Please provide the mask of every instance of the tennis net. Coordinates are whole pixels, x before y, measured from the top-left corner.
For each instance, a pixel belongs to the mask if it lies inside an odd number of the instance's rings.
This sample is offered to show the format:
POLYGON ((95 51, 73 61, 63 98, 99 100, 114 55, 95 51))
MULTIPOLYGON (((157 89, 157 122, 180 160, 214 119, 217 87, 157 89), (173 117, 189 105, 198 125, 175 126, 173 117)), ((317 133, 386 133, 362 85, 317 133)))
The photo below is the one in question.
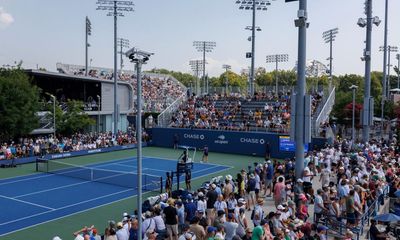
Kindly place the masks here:
MULTIPOLYGON (((88 167, 84 166, 75 165, 68 163, 58 161, 38 158, 36 161, 36 171, 41 172, 81 179, 87 181, 97 182, 109 184, 123 187, 128 188, 137 189, 138 187, 137 181, 138 175, 137 173, 129 172, 125 172, 110 170, 95 168, 88 167)), ((162 191, 162 177, 153 175, 146 174, 142 174, 142 189, 148 191, 162 191)))

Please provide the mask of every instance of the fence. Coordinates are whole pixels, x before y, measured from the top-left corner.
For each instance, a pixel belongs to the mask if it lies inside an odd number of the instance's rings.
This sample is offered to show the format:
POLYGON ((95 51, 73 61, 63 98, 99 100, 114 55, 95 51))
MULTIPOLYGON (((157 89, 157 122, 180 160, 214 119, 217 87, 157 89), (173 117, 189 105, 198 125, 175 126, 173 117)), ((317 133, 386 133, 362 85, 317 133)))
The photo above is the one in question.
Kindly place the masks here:
POLYGON ((169 124, 174 113, 177 111, 181 104, 183 104, 187 99, 187 95, 188 94, 184 93, 162 112, 158 115, 157 122, 159 127, 168 127, 169 124))

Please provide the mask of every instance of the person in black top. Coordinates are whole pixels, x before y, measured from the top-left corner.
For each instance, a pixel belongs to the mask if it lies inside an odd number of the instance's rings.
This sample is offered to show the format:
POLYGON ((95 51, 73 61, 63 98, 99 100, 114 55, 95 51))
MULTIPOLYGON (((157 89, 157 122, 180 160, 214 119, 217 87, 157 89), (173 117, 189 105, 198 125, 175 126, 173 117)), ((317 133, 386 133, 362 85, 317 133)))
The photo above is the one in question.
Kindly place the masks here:
POLYGON ((207 217, 207 221, 208 225, 212 225, 211 224, 214 220, 214 214, 215 214, 213 210, 214 209, 214 205, 217 200, 218 196, 217 192, 215 190, 216 186, 215 184, 211 184, 210 186, 210 190, 207 192, 206 196, 207 200, 206 205, 207 203, 207 211, 206 209, 207 217))
POLYGON ((167 200, 169 206, 165 207, 163 211, 163 212, 165 215, 165 222, 169 239, 173 239, 176 240, 178 237, 178 217, 177 210, 174 206, 175 201, 171 198, 167 200))
POLYGON ((172 183, 172 177, 169 172, 166 172, 166 177, 165 190, 167 194, 168 192, 168 196, 173 196, 171 195, 172 183))
POLYGON ((186 170, 185 177, 186 189, 189 191, 191 191, 191 170, 186 170))
POLYGON ((386 234, 379 232, 379 231, 376 226, 376 220, 372 219, 370 220, 371 224, 369 232, 370 236, 370 240, 385 240, 387 238, 386 234))
POLYGON ((181 162, 186 163, 188 158, 187 154, 187 150, 183 150, 185 151, 181 154, 180 158, 181 162))

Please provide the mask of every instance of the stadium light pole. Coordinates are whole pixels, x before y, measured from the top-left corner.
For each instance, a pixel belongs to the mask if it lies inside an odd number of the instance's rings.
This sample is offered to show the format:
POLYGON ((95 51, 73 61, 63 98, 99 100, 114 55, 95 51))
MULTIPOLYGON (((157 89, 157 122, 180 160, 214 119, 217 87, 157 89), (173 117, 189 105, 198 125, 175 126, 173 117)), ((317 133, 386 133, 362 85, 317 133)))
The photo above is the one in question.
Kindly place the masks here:
POLYGON ((89 75, 88 74, 88 49, 90 46, 90 44, 88 42, 88 36, 92 35, 91 34, 91 23, 88 17, 86 15, 85 24, 85 42, 85 76, 89 75))
POLYGON ((348 88, 351 90, 352 90, 352 144, 356 143, 355 142, 355 93, 358 87, 359 86, 353 85, 348 88))
POLYGON ((267 6, 271 5, 270 1, 268 0, 248 1, 236 0, 235 3, 239 5, 239 10, 251 10, 252 12, 252 24, 251 31, 252 31, 251 42, 252 44, 251 59, 250 82, 250 96, 254 96, 254 83, 255 55, 255 40, 256 22, 256 10, 267 11, 267 6))
POLYGON ((99 95, 97 95, 98 103, 98 133, 100 133, 100 122, 101 116, 100 118, 101 104, 101 96, 99 95))
POLYGON ((114 79, 114 116, 113 120, 114 120, 113 132, 116 137, 118 131, 119 107, 117 100, 117 87, 118 87, 117 83, 118 79, 117 62, 117 16, 122 17, 124 16, 123 12, 129 12, 133 11, 133 7, 134 5, 132 1, 128 0, 98 0, 96 4, 98 5, 96 10, 101 10, 108 11, 107 16, 114 16, 114 71, 113 75, 114 79))
POLYGON ((383 131, 384 123, 383 125, 384 111, 384 107, 387 95, 386 85, 387 81, 387 67, 386 69, 387 63, 387 46, 388 26, 388 0, 385 0, 385 17, 384 36, 384 46, 380 46, 380 51, 383 51, 383 75, 382 84, 383 90, 382 88, 381 107, 381 140, 383 137, 383 131))
POLYGON ((206 52, 212 52, 212 51, 216 46, 216 42, 208 41, 195 41, 194 40, 193 45, 197 50, 198 52, 202 52, 203 54, 203 77, 203 84, 204 92, 202 93, 207 93, 208 95, 208 78, 206 79, 205 71, 205 67, 206 61, 205 56, 206 52))
POLYGON ((329 43, 330 47, 329 67, 329 91, 331 91, 332 87, 333 78, 332 71, 332 65, 333 57, 332 59, 333 47, 333 41, 335 40, 336 36, 338 33, 338 28, 334 28, 327 31, 323 32, 323 38, 325 41, 325 43, 329 43))
POLYGON ((276 54, 274 55, 267 55, 266 58, 266 63, 275 63, 276 65, 275 72, 276 70, 275 79, 275 93, 277 97, 278 95, 278 85, 279 87, 278 80, 278 63, 281 62, 288 62, 289 60, 289 55, 287 54, 276 54))
POLYGON ((371 97, 371 52, 372 30, 372 23, 379 27, 380 21, 378 17, 372 17, 372 0, 365 0, 365 10, 366 18, 359 18, 357 24, 358 25, 363 28, 366 27, 366 40, 365 42, 366 46, 364 50, 363 57, 361 58, 365 63, 364 97, 362 121, 363 127, 363 142, 365 143, 369 141, 370 136, 370 127, 373 122, 373 100, 371 97))
POLYGON ((225 95, 229 94, 228 93, 228 87, 229 83, 228 72, 231 68, 231 66, 227 64, 225 64, 221 67, 224 69, 225 69, 225 95))
MULTIPOLYGON (((131 48, 133 49, 128 50, 125 54, 131 61, 136 64, 137 78, 137 105, 136 128, 137 150, 137 171, 138 193, 137 207, 138 211, 138 230, 142 229, 142 217, 141 219, 142 213, 142 179, 142 91, 141 68, 144 63, 145 65, 153 53, 145 52, 136 48, 131 48)), ((138 240, 142 240, 142 235, 138 233, 138 240)))
POLYGON ((388 46, 388 50, 387 48, 388 54, 388 64, 387 68, 388 66, 387 85, 388 85, 387 88, 388 93, 387 97, 389 98, 390 95, 391 85, 390 73, 391 67, 392 66, 391 63, 391 52, 398 52, 398 47, 396 46, 388 46))
POLYGON ((200 96, 201 92, 200 85, 199 76, 199 72, 203 70, 203 61, 201 60, 191 60, 189 63, 190 66, 196 77, 196 96, 200 96))
POLYGON ((123 54, 124 56, 123 48, 129 48, 129 45, 130 43, 128 39, 120 38, 118 38, 117 41, 118 42, 117 45, 118 46, 120 47, 120 51, 118 52, 120 55, 120 74, 122 74, 122 70, 124 65, 123 64, 123 54))
POLYGON ((400 54, 396 54, 396 59, 398 60, 397 73, 398 77, 397 84, 397 89, 399 89, 400 87, 400 54))

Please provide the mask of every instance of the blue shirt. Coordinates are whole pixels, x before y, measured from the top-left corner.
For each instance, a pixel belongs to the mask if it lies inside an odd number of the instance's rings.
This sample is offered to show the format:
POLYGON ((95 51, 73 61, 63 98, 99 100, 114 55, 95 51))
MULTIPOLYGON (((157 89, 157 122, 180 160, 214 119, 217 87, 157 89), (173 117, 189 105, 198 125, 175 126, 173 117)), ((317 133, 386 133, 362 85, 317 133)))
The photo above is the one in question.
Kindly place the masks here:
POLYGON ((186 217, 186 221, 191 221, 195 215, 197 208, 197 207, 193 202, 189 202, 185 207, 186 217))
POLYGON ((272 164, 269 164, 267 170, 266 178, 269 180, 272 180, 274 173, 274 169, 272 164))

